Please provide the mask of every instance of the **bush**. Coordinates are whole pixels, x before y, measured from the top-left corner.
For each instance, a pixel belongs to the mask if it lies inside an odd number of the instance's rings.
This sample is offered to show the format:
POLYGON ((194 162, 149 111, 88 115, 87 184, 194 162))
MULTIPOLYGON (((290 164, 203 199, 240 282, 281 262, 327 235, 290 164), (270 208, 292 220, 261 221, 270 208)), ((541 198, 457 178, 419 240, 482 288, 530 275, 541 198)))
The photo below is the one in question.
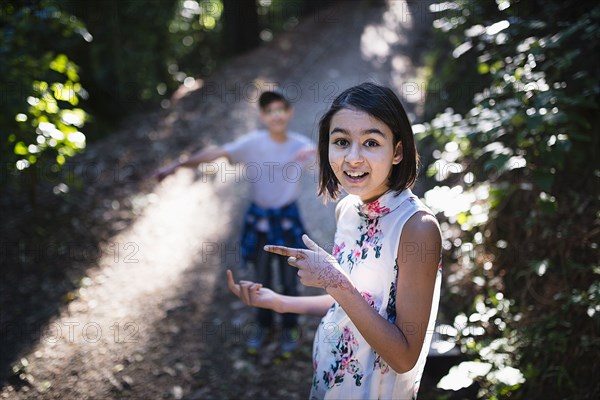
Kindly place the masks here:
MULTIPOLYGON (((441 74, 440 87, 456 88, 466 84, 477 89, 470 110, 458 112, 447 108, 429 122, 415 128, 422 138, 433 138, 437 148, 427 173, 438 183, 424 195, 428 204, 444 215, 445 250, 450 261, 449 288, 445 301, 458 306, 454 311, 459 343, 484 367, 470 374, 480 383, 480 398, 597 398, 600 394, 596 355, 600 353, 600 268, 598 264, 598 239, 600 235, 600 213, 598 209, 600 168, 598 162, 599 135, 598 104, 600 89, 598 81, 600 30, 600 6, 577 2, 511 2, 504 0, 486 4, 461 1, 432 6, 440 14, 434 25, 445 33, 436 37, 442 48, 453 47, 453 57, 443 68, 462 74, 441 74)), ((439 109, 441 101, 428 104, 430 114, 439 109)))
MULTIPOLYGON (((29 179, 23 179, 34 202, 40 173, 47 177, 56 174, 69 157, 73 156, 85 147, 87 137, 80 131, 88 118, 86 111, 79 107, 80 99, 87 97, 87 93, 80 83, 78 66, 60 51, 72 43, 81 41, 89 34, 82 23, 72 16, 62 12, 50 2, 42 2, 36 6, 21 6, 17 8, 11 3, 3 3, 0 13, 1 26, 0 73, 4 78, 1 85, 3 111, 0 115, 2 167, 2 178, 25 171, 29 179), (53 38, 61 38, 60 44, 54 43, 53 38)), ((9 185, 9 179, 3 179, 2 185, 9 185)), ((59 191, 63 186, 54 188, 59 191)))

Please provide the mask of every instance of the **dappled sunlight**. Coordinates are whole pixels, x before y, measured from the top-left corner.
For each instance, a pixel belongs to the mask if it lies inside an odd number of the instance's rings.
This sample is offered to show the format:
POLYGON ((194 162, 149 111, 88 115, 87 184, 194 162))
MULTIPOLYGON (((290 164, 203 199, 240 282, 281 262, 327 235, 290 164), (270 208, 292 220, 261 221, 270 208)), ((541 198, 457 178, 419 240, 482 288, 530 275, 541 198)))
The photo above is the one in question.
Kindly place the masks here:
POLYGON ((392 48, 398 44, 407 42, 405 35, 406 31, 412 27, 412 18, 407 3, 402 1, 391 1, 387 3, 387 9, 383 14, 381 23, 377 24, 370 24, 365 27, 361 39, 361 51, 364 59, 371 61, 375 64, 384 64, 393 53, 392 48))
MULTIPOLYGON (((214 184, 207 182, 193 183, 191 171, 182 171, 158 187, 155 193, 149 195, 152 200, 144 215, 127 231, 114 238, 115 243, 132 244, 129 255, 132 258, 128 261, 123 253, 118 256, 119 262, 114 264, 116 253, 105 256, 101 262, 107 269, 102 272, 111 276, 111 280, 120 281, 128 285, 128 291, 123 296, 131 297, 143 295, 170 285, 180 272, 192 263, 200 248, 203 241, 215 235, 220 227, 218 224, 209 224, 221 211, 226 201, 215 196, 214 184), (135 282, 130 282, 130 275, 139 273, 143 278, 135 282)), ((120 309, 126 312, 128 305, 120 303, 120 309)))
MULTIPOLYGON (((300 24, 295 32, 273 37, 273 46, 265 45, 238 59, 231 59, 213 76, 187 71, 183 63, 168 60, 168 72, 180 85, 171 97, 168 83, 150 80, 149 93, 157 93, 162 107, 130 121, 108 138, 89 144, 83 159, 93 165, 132 165, 130 181, 107 182, 104 176, 90 183, 89 211, 98 224, 87 228, 101 239, 99 258, 82 266, 85 276, 71 279, 76 288, 66 287, 55 318, 40 320, 41 328, 34 342, 20 348, 11 379, 0 391, 7 398, 61 397, 66 399, 85 398, 183 398, 220 398, 251 397, 301 398, 308 387, 311 367, 309 333, 302 354, 288 364, 283 380, 278 364, 263 360, 253 372, 253 363, 245 358, 238 328, 250 322, 252 313, 229 293, 221 280, 224 267, 236 267, 229 257, 238 240, 241 217, 248 195, 232 174, 210 174, 210 168, 180 170, 155 186, 136 192, 137 179, 155 167, 209 145, 222 144, 258 127, 257 92, 279 86, 292 101, 296 113, 289 129, 316 139, 318 119, 341 90, 363 81, 377 81, 407 95, 394 80, 410 81, 414 75, 414 60, 408 52, 410 28, 413 24, 406 2, 390 1, 385 9, 369 5, 352 7, 339 3, 300 24), (201 328, 224 328, 225 335, 206 339, 201 328), (107 237, 108 230, 102 224, 120 232, 107 237)), ((307 232, 318 244, 330 250, 334 234, 334 202, 324 205, 316 196, 317 170, 310 170, 303 176, 299 204, 307 232)), ((213 26, 208 14, 197 9, 214 2, 182 1, 182 18, 169 28, 179 47, 193 49, 199 41, 180 21, 205 15, 206 26, 213 26)), ((77 115, 65 113, 60 118, 76 127, 80 122, 77 115)), ((212 53, 206 55, 207 73, 213 71, 212 53)), ((76 144, 83 143, 79 134, 64 136, 76 144)), ((219 169, 240 170, 218 159, 219 169)), ((273 355, 277 343, 267 350, 273 355)))
POLYGON ((402 97, 407 103, 415 106, 416 114, 421 114, 426 95, 424 85, 421 81, 422 77, 415 68, 414 58, 419 50, 419 44, 414 39, 415 33, 427 23, 430 14, 426 4, 420 2, 410 3, 403 1, 387 1, 380 22, 367 24, 364 28, 360 40, 361 57, 376 69, 388 68, 390 72, 389 80, 391 85, 402 97), (414 40, 409 40, 412 36, 414 40))
POLYGON ((465 361, 451 368, 449 374, 438 383, 437 387, 446 390, 451 390, 456 391, 468 387, 473 384, 475 380, 483 377, 488 376, 488 379, 495 380, 509 387, 519 384, 524 382, 523 374, 517 369, 507 366, 502 367, 498 371, 494 371, 489 375, 492 368, 492 364, 486 362, 472 361, 465 361))
MULTIPOLYGON (((257 356, 246 353, 247 334, 257 327, 254 312, 228 290, 224 268, 233 268, 236 280, 253 279, 253 269, 240 266, 240 230, 249 197, 248 165, 231 165, 224 159, 177 171, 159 183, 146 177, 205 148, 225 144, 263 126, 257 101, 260 91, 278 88, 295 109, 288 129, 318 141, 320 118, 344 89, 366 81, 392 88, 406 109, 421 161, 413 190, 435 214, 441 233, 443 280, 439 314, 419 395, 428 398, 600 398, 600 382, 595 379, 600 296, 598 182, 597 62, 600 4, 551 0, 540 10, 523 1, 499 0, 489 2, 384 0, 363 2, 176 0, 144 6, 142 2, 80 3, 61 1, 0 2, 4 55, 0 60, 4 104, 0 127, 3 132, 0 263, 3 273, 0 288, 0 399, 103 399, 306 398, 313 382, 311 353, 318 317, 300 318, 301 344, 290 358, 281 355, 282 324, 278 324, 257 356)), ((306 233, 325 250, 333 249, 336 202, 323 203, 316 195, 319 169, 308 167, 303 174, 298 202, 306 233)), ((321 289, 300 287, 300 294, 322 293, 321 289)), ((278 270, 271 288, 280 291, 278 270)))
MULTIPOLYGON (((73 379, 73 392, 85 393, 85 381, 104 382, 109 388, 114 382, 113 374, 124 368, 120 360, 137 358, 152 336, 154 327, 165 316, 161 306, 165 301, 177 295, 182 284, 181 273, 200 262, 203 245, 224 239, 223 235, 231 228, 227 217, 238 198, 234 196, 222 196, 218 191, 229 190, 231 183, 214 180, 194 181, 194 171, 183 170, 158 185, 154 192, 145 195, 148 204, 143 213, 131 226, 105 243, 98 268, 92 269, 87 277, 83 278, 81 287, 72 295, 73 299, 63 311, 41 331, 40 340, 23 359, 31 373, 25 378, 41 392, 49 390, 52 385, 49 376, 59 379, 73 379), (99 355, 110 354, 114 361, 114 370, 103 370, 99 355), (37 380, 37 375, 46 377, 46 380, 37 380), (85 365, 77 365, 83 358, 85 365), (85 357, 75 358, 78 353, 85 357), (57 364, 65 368, 58 369, 57 364)), ((215 278, 214 269, 202 277, 211 287, 215 278)))

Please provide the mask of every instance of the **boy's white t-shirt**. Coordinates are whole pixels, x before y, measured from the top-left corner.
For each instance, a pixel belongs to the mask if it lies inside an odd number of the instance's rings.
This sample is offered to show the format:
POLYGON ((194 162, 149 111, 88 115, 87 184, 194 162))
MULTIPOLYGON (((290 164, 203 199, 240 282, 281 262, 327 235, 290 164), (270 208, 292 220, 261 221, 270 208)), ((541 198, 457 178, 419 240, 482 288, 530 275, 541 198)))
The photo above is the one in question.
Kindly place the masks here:
POLYGON ((223 149, 227 152, 230 162, 242 164, 241 174, 243 178, 251 183, 251 199, 258 206, 264 208, 280 208, 296 200, 299 196, 301 178, 308 161, 312 162, 312 158, 306 161, 301 161, 296 159, 299 151, 306 149, 315 149, 314 143, 306 137, 298 133, 288 132, 286 142, 277 142, 273 140, 267 130, 259 130, 247 134, 230 143, 223 145, 223 149))

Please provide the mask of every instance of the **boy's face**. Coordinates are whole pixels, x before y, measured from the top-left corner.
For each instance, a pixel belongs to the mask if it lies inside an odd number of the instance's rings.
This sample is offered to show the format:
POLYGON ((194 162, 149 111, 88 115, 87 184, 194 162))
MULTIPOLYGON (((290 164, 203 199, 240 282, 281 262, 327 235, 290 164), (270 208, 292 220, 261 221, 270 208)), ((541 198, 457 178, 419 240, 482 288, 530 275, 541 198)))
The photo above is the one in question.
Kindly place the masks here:
POLYGON ((293 110, 282 101, 274 101, 261 110, 260 116, 262 121, 271 132, 280 133, 286 130, 290 119, 293 115, 293 110))

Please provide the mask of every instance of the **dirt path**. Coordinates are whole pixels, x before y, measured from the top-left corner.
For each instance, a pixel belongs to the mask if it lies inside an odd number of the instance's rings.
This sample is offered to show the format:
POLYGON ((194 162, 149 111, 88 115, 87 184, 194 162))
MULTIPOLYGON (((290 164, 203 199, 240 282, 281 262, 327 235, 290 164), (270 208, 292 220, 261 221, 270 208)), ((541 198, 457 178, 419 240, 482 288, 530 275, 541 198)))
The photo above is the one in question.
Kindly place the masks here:
MULTIPOLYGON (((302 318, 302 346, 294 360, 278 360, 274 343, 257 360, 243 354, 243 342, 251 327, 252 313, 226 291, 223 281, 225 267, 236 265, 235 249, 242 211, 245 206, 247 188, 231 172, 236 168, 220 163, 220 170, 213 174, 183 170, 156 186, 135 181, 96 180, 95 186, 111 187, 115 197, 104 199, 98 218, 115 218, 124 213, 134 216, 101 244, 103 251, 95 264, 87 266, 80 287, 68 294, 68 301, 38 335, 37 340, 14 364, 20 383, 8 382, 0 389, 0 397, 14 399, 55 398, 59 399, 252 398, 307 398, 312 370, 310 351, 315 318, 302 318)), ((119 162, 134 166, 133 177, 139 177, 183 151, 191 151, 211 143, 222 143, 257 127, 254 90, 258 85, 279 84, 294 103, 296 116, 290 128, 316 139, 316 122, 336 94, 349 86, 367 80, 393 86, 408 99, 410 111, 417 114, 421 95, 411 57, 422 44, 423 32, 428 31, 425 7, 394 0, 384 7, 373 7, 361 2, 343 2, 301 22, 293 31, 278 38, 274 42, 233 61, 195 90, 181 89, 171 109, 133 118, 123 129, 129 132, 116 134, 91 148, 85 156, 91 161, 119 148, 119 162)), ((315 196, 316 174, 308 172, 303 177, 303 193, 299 203, 309 232, 318 243, 331 243, 334 228, 333 205, 325 207, 315 196)))

